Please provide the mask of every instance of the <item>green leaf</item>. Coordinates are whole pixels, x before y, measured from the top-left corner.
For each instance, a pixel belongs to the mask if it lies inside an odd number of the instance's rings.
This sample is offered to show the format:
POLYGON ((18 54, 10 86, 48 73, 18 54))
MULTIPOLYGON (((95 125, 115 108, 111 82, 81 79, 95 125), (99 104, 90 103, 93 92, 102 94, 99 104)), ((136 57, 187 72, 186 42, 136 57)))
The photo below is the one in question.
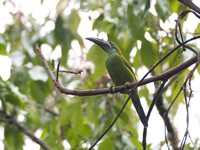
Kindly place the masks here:
POLYGON ((168 1, 158 0, 155 6, 158 16, 163 20, 161 21, 164 21, 168 18, 170 14, 169 9, 169 2, 168 1))
POLYGON ((196 33, 200 33, 200 24, 198 24, 194 32, 196 33))
MULTIPOLYGON (((135 0, 133 1, 133 11, 135 15, 138 15, 141 12, 141 9, 143 11, 144 9, 143 9, 145 7, 146 4, 146 7, 148 7, 148 3, 146 3, 147 2, 147 0, 135 0)), ((149 4, 150 5, 150 4, 149 4)), ((150 6, 149 7, 150 7, 150 6)))
POLYGON ((200 67, 197 67, 197 70, 200 75, 200 67))
POLYGON ((14 104, 12 105, 16 107, 17 106, 23 108, 24 106, 24 105, 20 99, 19 100, 19 96, 18 98, 14 93, 10 93, 6 95, 5 98, 6 102, 8 102, 12 104, 14 104))
POLYGON ((31 79, 30 84, 30 92, 32 96, 38 103, 42 103, 44 102, 47 95, 51 93, 48 92, 51 91, 49 87, 47 82, 43 83, 45 82, 39 81, 32 81, 31 79))
POLYGON ((23 67, 19 67, 17 68, 13 68, 12 71, 12 75, 10 79, 10 80, 13 84, 19 88, 19 91, 23 93, 23 94, 27 94, 28 90, 30 89, 26 87, 29 85, 30 78, 28 74, 27 69, 23 67))
POLYGON ((26 116, 26 124, 28 124, 28 127, 33 131, 35 131, 39 128, 41 128, 40 112, 38 110, 34 105, 27 105, 26 110, 28 114, 26 116))
POLYGON ((98 18, 97 18, 93 24, 92 30, 93 28, 93 30, 96 29, 101 29, 103 25, 104 14, 102 14, 104 13, 100 14, 98 18))
POLYGON ((19 149, 17 150, 23 149, 24 139, 24 138, 21 132, 17 130, 17 129, 10 126, 6 126, 4 132, 4 143, 5 149, 11 150, 15 150, 19 149))
POLYGON ((90 125, 88 124, 82 124, 79 129, 79 134, 84 137, 91 137, 91 136, 93 133, 90 125))
POLYGON ((111 140, 113 139, 107 138, 104 140, 102 140, 104 141, 100 143, 98 149, 99 150, 107 150, 105 149, 109 150, 112 150, 116 144, 116 141, 111 140))
POLYGON ((0 55, 6 55, 7 54, 6 49, 6 44, 0 43, 0 55))
POLYGON ((90 136, 91 132, 88 127, 83 125, 83 119, 81 103, 77 102, 67 103, 62 102, 60 106, 61 110, 61 112, 59 116, 59 123, 60 123, 62 127, 62 131, 66 139, 72 139, 68 142, 70 143, 72 147, 79 145, 82 139, 88 134, 89 134, 90 136), (88 131, 90 132, 85 135, 85 132, 88 131), (85 128, 86 130, 87 131, 83 131, 85 128))
POLYGON ((132 5, 128 5, 127 15, 128 27, 130 28, 132 36, 135 41, 140 39, 141 41, 144 37, 144 22, 145 24, 143 17, 142 19, 142 14, 134 15, 134 10, 132 5))
POLYGON ((68 54, 68 50, 69 50, 71 46, 71 42, 73 38, 73 37, 72 33, 70 29, 64 25, 64 21, 62 17, 59 15, 56 20, 55 25, 54 35, 55 37, 56 42, 62 46, 62 62, 65 64, 67 62, 68 54))
POLYGON ((76 10, 72 10, 72 11, 68 18, 67 19, 67 24, 69 27, 71 31, 76 31, 78 29, 80 21, 80 17, 76 10))
POLYGON ((106 58, 106 53, 99 47, 95 45, 93 46, 92 46, 87 56, 87 60, 88 60, 92 61, 95 65, 95 70, 93 76, 93 80, 97 80, 98 79, 105 74, 106 70, 105 64, 106 58))
POLYGON ((57 120, 54 118, 45 125, 45 129, 44 127, 41 137, 43 141, 44 140, 47 145, 52 149, 58 150, 62 150, 64 149, 63 147, 62 140, 60 134, 60 126, 57 120))
POLYGON ((61 125, 65 125, 69 123, 71 119, 71 117, 73 114, 73 109, 72 105, 71 105, 67 103, 62 103, 61 107, 61 111, 59 117, 59 121, 61 125))
POLYGON ((156 60, 156 54, 154 50, 154 48, 151 42, 147 41, 148 40, 143 40, 141 50, 141 54, 140 52, 142 60, 142 61, 147 68, 149 68, 155 64, 156 60))
POLYGON ((23 47, 26 49, 30 56, 34 56, 34 53, 32 51, 33 46, 32 45, 33 43, 31 42, 33 42, 30 38, 30 32, 26 31, 28 30, 23 30, 21 33, 21 38, 23 47))
POLYGON ((1 82, 1 79, 0 81, 0 99, 5 100, 5 102, 7 102, 13 105, 13 107, 17 108, 18 107, 19 107, 23 109, 24 107, 23 98, 24 100, 24 95, 21 94, 12 83, 8 82, 1 82))
POLYGON ((65 125, 69 123, 73 123, 72 124, 75 130, 78 131, 79 125, 81 125, 80 123, 82 119, 82 109, 80 105, 80 103, 63 103, 61 107, 61 114, 59 118, 59 121, 61 125, 65 125))

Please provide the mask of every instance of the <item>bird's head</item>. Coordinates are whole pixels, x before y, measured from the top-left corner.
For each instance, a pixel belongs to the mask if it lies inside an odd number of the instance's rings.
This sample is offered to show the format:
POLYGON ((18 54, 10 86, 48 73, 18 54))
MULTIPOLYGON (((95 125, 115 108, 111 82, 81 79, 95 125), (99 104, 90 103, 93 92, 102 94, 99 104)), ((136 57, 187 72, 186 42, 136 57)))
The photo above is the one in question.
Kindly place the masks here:
POLYGON ((93 42, 102 48, 105 52, 109 54, 110 53, 114 52, 118 52, 119 51, 118 47, 112 42, 108 41, 106 41, 96 38, 91 38, 93 37, 89 38, 85 38, 88 40, 93 42))

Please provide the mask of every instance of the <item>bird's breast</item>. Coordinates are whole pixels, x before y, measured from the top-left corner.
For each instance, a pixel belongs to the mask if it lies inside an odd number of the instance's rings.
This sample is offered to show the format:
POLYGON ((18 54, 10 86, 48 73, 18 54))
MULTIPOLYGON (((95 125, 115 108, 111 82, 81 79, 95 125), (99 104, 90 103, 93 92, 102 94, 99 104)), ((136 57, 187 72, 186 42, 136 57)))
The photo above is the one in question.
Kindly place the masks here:
POLYGON ((133 82, 134 80, 133 74, 132 73, 126 65, 123 57, 118 54, 112 54, 110 55, 109 55, 106 61, 106 67, 109 74, 111 78, 115 85, 122 85, 126 83, 127 82, 133 82))

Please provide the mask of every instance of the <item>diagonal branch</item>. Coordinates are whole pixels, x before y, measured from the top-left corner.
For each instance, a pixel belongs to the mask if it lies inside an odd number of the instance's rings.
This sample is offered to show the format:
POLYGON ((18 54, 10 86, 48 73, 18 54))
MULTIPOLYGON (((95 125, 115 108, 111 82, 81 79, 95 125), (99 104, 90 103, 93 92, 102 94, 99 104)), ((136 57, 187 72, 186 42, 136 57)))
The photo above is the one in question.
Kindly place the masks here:
POLYGON ((187 6, 191 9, 195 11, 200 14, 200 8, 193 3, 192 1, 188 0, 177 0, 187 6))
MULTIPOLYGON (((121 92, 128 89, 127 88, 131 89, 132 88, 137 85, 137 86, 141 86, 149 83, 161 80, 169 79, 171 77, 179 73, 187 68, 193 64, 197 62, 197 57, 195 56, 190 59, 176 67, 158 75, 148 78, 144 79, 141 83, 140 81, 136 82, 133 83, 127 86, 128 85, 117 86, 115 87, 115 91, 111 91, 114 93, 119 92, 121 92)), ((89 90, 74 90, 68 89, 64 87, 59 83, 61 82, 56 81, 56 77, 55 76, 51 70, 46 60, 42 54, 40 49, 36 44, 35 49, 35 51, 40 58, 41 58, 43 65, 47 71, 47 72, 57 88, 58 88, 61 93, 63 93, 71 95, 84 96, 88 96, 104 94, 110 93, 110 88, 93 89, 89 90)))
POLYGON ((34 135, 35 134, 31 132, 33 131, 30 131, 27 127, 20 123, 12 116, 7 114, 3 111, 0 111, 0 117, 2 121, 6 123, 14 126, 20 131, 26 135, 30 138, 35 142, 40 145, 40 147, 44 150, 50 150, 50 148, 41 140, 34 135))

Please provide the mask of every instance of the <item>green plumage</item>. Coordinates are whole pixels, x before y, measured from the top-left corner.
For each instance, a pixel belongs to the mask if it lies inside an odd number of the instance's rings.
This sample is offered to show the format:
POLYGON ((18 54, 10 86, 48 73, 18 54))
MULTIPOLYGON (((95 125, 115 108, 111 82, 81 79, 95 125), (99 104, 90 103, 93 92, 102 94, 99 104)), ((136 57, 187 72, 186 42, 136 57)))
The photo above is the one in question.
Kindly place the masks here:
MULTIPOLYGON (((108 55, 107 59, 106 60, 106 67, 109 74, 113 82, 116 86, 121 85, 123 85, 129 82, 129 83, 137 81, 131 66, 128 62, 123 56, 119 48, 115 44, 111 42, 107 42, 96 38, 86 38, 89 40, 95 43, 101 47, 108 55)), ((137 91, 136 91, 132 94, 131 98, 134 106, 140 118, 140 119, 144 126, 147 126, 146 116, 142 107, 137 91)), ((129 94, 129 91, 125 92, 125 93, 129 94)))
POLYGON ((122 85, 126 83, 127 82, 134 82, 135 80, 135 78, 131 68, 130 69, 126 63, 125 64, 126 60, 123 57, 116 53, 111 53, 113 54, 109 54, 109 56, 106 61, 106 67, 109 74, 111 78, 115 85, 122 85))

